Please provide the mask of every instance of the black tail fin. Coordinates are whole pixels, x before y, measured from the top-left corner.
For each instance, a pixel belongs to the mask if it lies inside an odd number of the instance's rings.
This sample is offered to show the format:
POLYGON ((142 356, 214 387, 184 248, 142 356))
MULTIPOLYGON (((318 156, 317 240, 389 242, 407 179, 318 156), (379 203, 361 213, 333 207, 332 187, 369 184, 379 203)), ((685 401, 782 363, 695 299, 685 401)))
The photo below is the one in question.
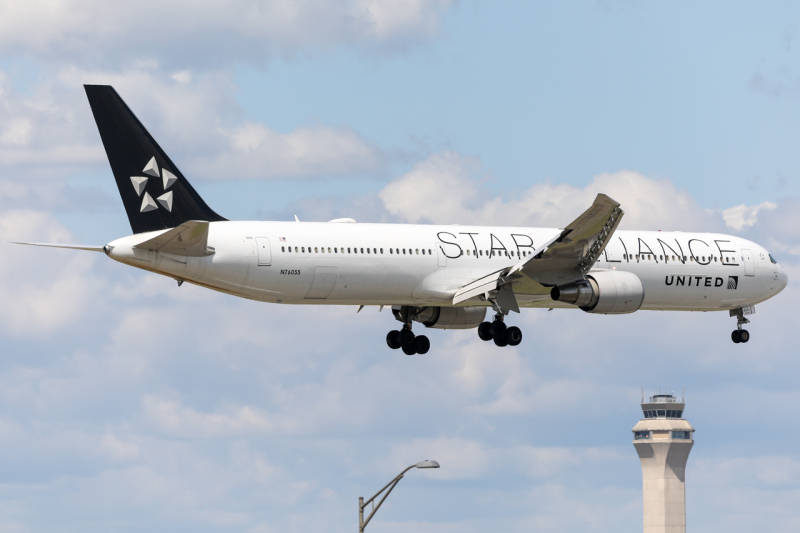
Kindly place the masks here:
POLYGON ((113 173, 133 231, 138 233, 173 228, 189 220, 216 221, 226 220, 210 209, 111 86, 85 85, 86 93, 113 173))

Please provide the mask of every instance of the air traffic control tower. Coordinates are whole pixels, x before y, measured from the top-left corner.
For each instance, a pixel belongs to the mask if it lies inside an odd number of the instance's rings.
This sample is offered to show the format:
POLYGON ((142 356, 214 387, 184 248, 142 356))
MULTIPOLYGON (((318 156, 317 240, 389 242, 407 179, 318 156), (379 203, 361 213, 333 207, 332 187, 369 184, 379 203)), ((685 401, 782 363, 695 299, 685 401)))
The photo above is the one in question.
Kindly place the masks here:
POLYGON ((686 533, 685 509, 685 468, 693 442, 694 428, 682 417, 685 405, 683 396, 680 401, 672 394, 655 394, 646 403, 643 396, 641 405, 644 417, 633 427, 634 439, 633 443, 641 461, 643 479, 644 533, 686 533))

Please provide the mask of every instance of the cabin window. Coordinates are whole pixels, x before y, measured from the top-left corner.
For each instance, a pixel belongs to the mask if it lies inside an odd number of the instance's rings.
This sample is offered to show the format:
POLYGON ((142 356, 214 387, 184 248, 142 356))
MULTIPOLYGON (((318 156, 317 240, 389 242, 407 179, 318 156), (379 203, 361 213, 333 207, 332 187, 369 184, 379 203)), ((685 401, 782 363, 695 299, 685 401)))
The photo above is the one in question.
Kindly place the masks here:
POLYGON ((432 253, 431 249, 428 249, 428 255, 432 255, 432 253))
POLYGON ((470 253, 470 250, 467 250, 467 254, 469 257, 470 253))
POLYGON ((373 253, 376 254, 377 254, 377 249, 375 248, 373 248, 373 253))
POLYGON ((639 255, 637 253, 636 257, 637 261, 639 259, 639 255))
POLYGON ((383 254, 384 254, 384 252, 383 248, 380 248, 380 253, 383 254))
POLYGON ((415 252, 418 256, 419 254, 419 249, 416 249, 415 252))
POLYGON ((407 254, 406 253, 406 249, 404 247, 402 250, 403 255, 407 254))
POLYGON ((305 247, 301 247, 301 252, 304 253, 305 253, 305 247))
POLYGON ((393 249, 390 248, 389 250, 390 254, 393 254, 393 249))
POLYGON ((367 254, 370 254, 370 249, 369 248, 365 249, 367 250, 367 254))
POLYGON ((692 261, 694 261, 694 256, 690 256, 690 261, 694 262, 692 261))
POLYGON ((284 252, 285 251, 283 245, 281 248, 282 252, 284 252))
POLYGON ((360 251, 363 255, 364 253, 364 249, 362 248, 361 247, 360 251))

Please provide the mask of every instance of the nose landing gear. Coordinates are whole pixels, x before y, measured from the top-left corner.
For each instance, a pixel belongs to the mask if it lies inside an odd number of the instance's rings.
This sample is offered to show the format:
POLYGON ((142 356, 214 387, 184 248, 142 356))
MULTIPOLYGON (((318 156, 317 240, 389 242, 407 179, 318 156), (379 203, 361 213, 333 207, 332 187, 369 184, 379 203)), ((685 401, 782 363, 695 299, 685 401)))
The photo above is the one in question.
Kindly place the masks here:
POLYGON ((504 322, 504 317, 501 313, 497 313, 494 318, 493 322, 484 322, 479 325, 478 330, 478 334, 481 340, 488 341, 493 340, 497 346, 502 347, 509 345, 516 346, 520 344, 522 339, 522 334, 520 329, 515 326, 507 327, 504 322))
POLYGON ((401 349, 406 355, 423 354, 427 353, 430 348, 430 342, 427 336, 423 335, 416 336, 412 331, 410 325, 406 324, 400 331, 395 330, 391 331, 387 334, 387 345, 392 349, 401 349))
POLYGON ((743 325, 750 323, 749 319, 745 318, 745 315, 753 314, 755 311, 755 306, 747 306, 749 307, 735 309, 730 311, 730 316, 737 316, 737 329, 732 332, 731 338, 734 343, 745 343, 749 341, 750 335, 748 331, 742 328, 743 325))

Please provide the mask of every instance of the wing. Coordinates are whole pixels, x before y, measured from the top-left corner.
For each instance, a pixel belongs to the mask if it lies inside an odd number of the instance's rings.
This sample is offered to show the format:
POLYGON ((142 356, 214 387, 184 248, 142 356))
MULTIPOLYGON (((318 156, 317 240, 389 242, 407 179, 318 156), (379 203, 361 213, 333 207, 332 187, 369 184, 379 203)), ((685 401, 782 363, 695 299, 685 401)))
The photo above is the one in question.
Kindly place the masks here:
POLYGON ((214 254, 214 250, 207 246, 209 227, 209 221, 188 221, 178 226, 166 231, 155 237, 134 246, 134 248, 138 248, 187 257, 202 257, 214 254))
POLYGON ((592 206, 564 229, 556 233, 536 249, 529 257, 515 264, 478 279, 462 287, 455 293, 453 303, 456 304, 477 296, 491 301, 495 308, 505 313, 511 310, 518 312, 516 298, 511 302, 508 298, 515 292, 522 294, 545 294, 550 292, 545 288, 583 278, 602 252, 611 236, 618 226, 624 213, 617 202, 603 194, 598 194, 592 206))
POLYGON ((619 203, 604 194, 598 194, 592 206, 570 224, 540 252, 532 255, 511 268, 510 274, 520 273, 546 286, 551 286, 583 278, 603 251, 611 236, 618 226, 624 214, 619 203))

